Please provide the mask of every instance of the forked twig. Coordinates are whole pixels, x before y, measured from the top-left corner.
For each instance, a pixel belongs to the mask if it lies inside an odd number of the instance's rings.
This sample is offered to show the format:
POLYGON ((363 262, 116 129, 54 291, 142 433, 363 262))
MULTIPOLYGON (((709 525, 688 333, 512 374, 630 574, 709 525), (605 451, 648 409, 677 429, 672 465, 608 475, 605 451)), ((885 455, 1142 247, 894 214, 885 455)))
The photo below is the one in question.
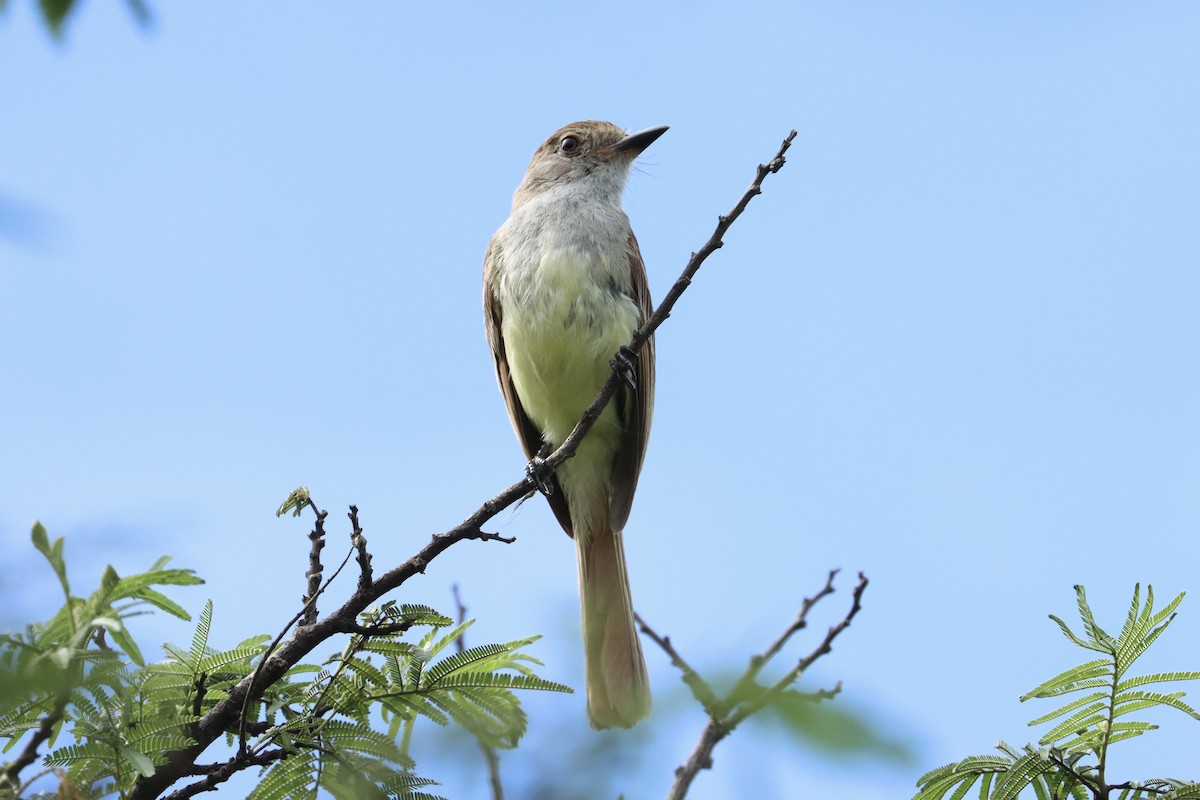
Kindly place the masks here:
MULTIPOLYGON (((805 599, 795 620, 763 652, 752 657, 749 665, 726 696, 718 697, 711 687, 679 654, 667 637, 657 634, 641 618, 637 618, 642 631, 662 648, 681 671, 684 681, 709 715, 708 721, 694 750, 676 771, 675 780, 668 795, 668 800, 683 800, 699 771, 712 767, 712 753, 716 745, 746 719, 760 710, 792 686, 817 659, 831 651, 834 640, 847 628, 861 609, 861 599, 869 580, 861 573, 853 591, 851 607, 841 621, 830 627, 820 643, 781 678, 769 687, 761 687, 756 681, 764 666, 780 652, 794 633, 807 627, 807 617, 812 608, 823 598, 834 592, 833 581, 839 570, 831 570, 825 585, 814 595, 805 599)), ((841 691, 840 682, 834 689, 818 691, 805 697, 814 701, 831 699, 841 691)))

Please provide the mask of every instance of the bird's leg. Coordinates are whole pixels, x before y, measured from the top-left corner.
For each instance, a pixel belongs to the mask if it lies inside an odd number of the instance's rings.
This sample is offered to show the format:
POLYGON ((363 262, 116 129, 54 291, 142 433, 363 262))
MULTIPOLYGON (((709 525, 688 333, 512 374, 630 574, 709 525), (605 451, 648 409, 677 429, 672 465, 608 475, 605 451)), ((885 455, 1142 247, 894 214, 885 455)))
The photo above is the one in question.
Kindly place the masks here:
POLYGON ((553 494, 554 485, 543 477, 545 459, 553 448, 546 441, 537 453, 526 466, 525 471, 526 476, 531 480, 537 490, 547 497, 553 494))
POLYGON ((637 391, 636 364, 636 354, 628 347, 622 344, 610 364, 611 368, 621 376, 630 389, 637 391))

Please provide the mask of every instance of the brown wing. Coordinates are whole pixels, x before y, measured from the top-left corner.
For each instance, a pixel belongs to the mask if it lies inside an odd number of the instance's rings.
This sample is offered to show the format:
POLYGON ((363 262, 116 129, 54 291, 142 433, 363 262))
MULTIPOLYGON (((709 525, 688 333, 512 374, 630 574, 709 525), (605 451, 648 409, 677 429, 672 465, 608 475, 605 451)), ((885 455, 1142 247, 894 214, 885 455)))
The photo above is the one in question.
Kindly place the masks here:
MULTIPOLYGON (((652 421, 655 374, 655 357, 654 340, 652 336, 639 351, 635 368, 636 390, 625 386, 619 390, 613 401, 624 430, 612 470, 610 490, 610 519, 613 530, 623 530, 628 517, 645 453, 652 421)), ((636 239, 631 230, 629 237, 628 254, 633 298, 641 312, 639 324, 644 323, 653 312, 646 271, 636 239)))
MULTIPOLYGON (((502 310, 493 290, 496 261, 500 258, 500 247, 493 238, 489 244, 484 263, 483 300, 486 334, 493 357, 499 386, 505 401, 510 421, 528 459, 534 459, 542 445, 541 433, 526 414, 513 383, 505 351, 502 329, 502 310)), ((574 536, 566 498, 556 478, 553 474, 546 479, 547 486, 552 490, 547 499, 557 519, 568 535, 574 536)))

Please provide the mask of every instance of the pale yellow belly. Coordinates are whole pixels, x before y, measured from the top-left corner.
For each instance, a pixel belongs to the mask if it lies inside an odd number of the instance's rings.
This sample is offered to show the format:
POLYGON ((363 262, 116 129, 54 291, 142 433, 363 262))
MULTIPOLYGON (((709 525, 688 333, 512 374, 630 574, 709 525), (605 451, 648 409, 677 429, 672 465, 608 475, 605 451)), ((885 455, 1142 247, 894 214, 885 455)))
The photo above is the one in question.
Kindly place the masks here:
MULTIPOLYGON (((639 311, 630 297, 608 290, 605 268, 580 262, 568 252, 542 258, 534 274, 527 273, 519 300, 504 309, 503 336, 514 385, 528 415, 551 444, 558 445, 570 433, 610 372, 612 359, 620 347, 627 344, 639 322, 639 311)), ((611 404, 588 439, 609 439, 617 434, 611 404)))

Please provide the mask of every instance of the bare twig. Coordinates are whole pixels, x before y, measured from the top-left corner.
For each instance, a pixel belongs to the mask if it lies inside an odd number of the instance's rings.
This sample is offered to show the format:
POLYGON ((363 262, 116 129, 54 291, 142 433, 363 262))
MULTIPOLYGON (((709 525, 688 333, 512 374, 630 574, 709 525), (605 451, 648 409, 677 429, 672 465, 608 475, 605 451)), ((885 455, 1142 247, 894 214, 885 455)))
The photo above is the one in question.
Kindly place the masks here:
POLYGON ((222 763, 206 765, 204 773, 194 772, 190 774, 204 774, 205 777, 165 796, 162 800, 185 800, 198 794, 215 790, 218 785, 226 781, 238 772, 249 767, 264 766, 286 758, 290 753, 284 747, 253 754, 239 754, 222 763))
POLYGON ((670 658, 673 665, 681 671, 683 680, 690 689, 695 698, 710 715, 719 714, 719 700, 709 685, 682 657, 674 648, 669 637, 661 636, 650 627, 639 614, 635 613, 635 619, 640 628, 641 632, 653 640, 670 658))
MULTIPOLYGON (((743 674, 724 698, 716 698, 708 685, 679 655, 668 639, 655 633, 639 618, 642 630, 660 646, 683 673, 685 681, 709 714, 709 719, 694 750, 676 771, 675 780, 668 795, 668 800, 683 800, 698 772, 712 767, 712 753, 716 745, 747 718, 757 712, 795 683, 809 666, 823 655, 829 653, 837 636, 848 627, 861 608, 861 598, 869 582, 861 572, 853 593, 851 606, 841 621, 830 627, 821 642, 770 688, 761 688, 756 680, 765 664, 777 655, 794 633, 806 627, 808 614, 819 601, 834 591, 833 582, 837 569, 829 573, 825 586, 811 597, 805 599, 797 618, 760 654, 754 656, 743 674)), ((835 697, 841 690, 840 682, 835 688, 804 695, 808 699, 817 702, 835 697)))
POLYGON ((480 742, 480 745, 485 755, 488 769, 489 779, 489 786, 491 790, 493 800, 504 800, 505 796, 499 770, 499 757, 494 749, 480 742))
POLYGON ((367 548, 367 541, 358 519, 358 507, 351 504, 348 515, 352 528, 351 540, 357 554, 356 559, 360 567, 359 590, 363 591, 369 588, 373 578, 371 563, 372 557, 367 548))
POLYGON ((306 575, 307 581, 307 590, 302 602, 305 606, 303 615, 299 624, 303 626, 310 625, 317 620, 318 610, 315 601, 319 591, 323 572, 323 568, 320 557, 321 551, 325 546, 325 533, 323 524, 328 512, 318 510, 309 498, 306 502, 312 507, 316 516, 315 525, 309 536, 311 542, 309 564, 309 569, 306 575))
MULTIPOLYGON (((870 581, 861 571, 858 575, 858 582, 853 590, 851 607, 842 620, 828 629, 824 638, 809 654, 800 659, 796 665, 767 690, 743 705, 732 715, 730 721, 734 726, 759 710, 796 681, 820 657, 831 652, 834 640, 846 629, 861 610, 861 598, 870 581)), ((806 614, 817 601, 833 591, 831 584, 827 584, 828 593, 824 589, 812 598, 806 600, 802 614, 806 614)), ((831 572, 830 581, 836 572, 831 572)))
MULTIPOLYGON (((461 625, 466 619, 467 609, 461 598, 459 587, 457 583, 452 585, 451 589, 456 608, 456 620, 461 625)), ((465 649, 465 642, 463 636, 458 636, 455 642, 457 652, 462 653, 465 649)))
POLYGON ((192 715, 195 717, 200 717, 204 698, 207 692, 207 673, 203 672, 198 675, 193 683, 193 687, 195 691, 192 704, 192 715))
MULTIPOLYGON (((337 577, 347 564, 354 549, 352 548, 332 575, 307 599, 303 608, 284 627, 264 652, 251 676, 240 683, 238 687, 245 685, 247 689, 241 699, 238 713, 239 755, 245 757, 247 753, 247 728, 250 704, 261 696, 261 692, 256 693, 256 688, 264 667, 290 629, 308 614, 309 608, 314 607, 317 599, 337 577)), ((203 729, 205 722, 211 718, 216 708, 196 724, 193 736, 199 741, 202 734, 208 735, 203 729)), ((310 498, 308 501, 317 515, 318 524, 327 516, 327 512, 318 510, 310 498)), ((313 646, 337 632, 343 632, 339 629, 325 635, 313 642, 313 646)), ((271 685, 282 676, 282 672, 261 686, 271 685)), ((313 624, 303 626, 301 630, 317 628, 315 618, 313 624)), ((344 621, 346 625, 356 624, 356 617, 344 621)), ((217 706, 219 707, 230 700, 231 696, 217 706)), ((299 661, 298 657, 296 662, 288 665, 288 669, 299 661)), ((139 786, 135 785, 134 794, 138 791, 139 786)), ((292 639, 299 638, 299 633, 292 639)))
MULTIPOLYGON (((283 633, 263 655, 254 673, 229 689, 228 695, 214 706, 196 726, 195 743, 170 753, 166 762, 152 776, 139 778, 127 800, 152 800, 160 796, 185 773, 207 746, 232 726, 239 726, 240 751, 245 752, 245 717, 251 703, 259 698, 265 687, 280 679, 287 671, 327 638, 345 631, 368 606, 424 570, 437 557, 459 541, 470 540, 511 542, 515 539, 482 531, 483 525, 536 488, 528 475, 488 500, 454 528, 434 536, 414 556, 364 586, 362 581, 353 596, 329 616, 297 629, 289 640, 281 644, 283 633)), ((706 243, 691 256, 682 273, 652 316, 638 329, 625 349, 635 355, 666 318, 707 257, 723 245, 723 237, 753 197, 761 193, 763 179, 785 166, 785 154, 797 134, 791 130, 770 162, 758 166, 754 180, 728 214, 720 216, 714 232, 706 243)), ((570 435, 546 460, 544 476, 573 455, 583 437, 594 424, 624 378, 614 369, 570 435)), ((303 615, 302 611, 283 629, 286 633, 303 615)), ((331 578, 319 589, 318 594, 328 586, 331 578)))

